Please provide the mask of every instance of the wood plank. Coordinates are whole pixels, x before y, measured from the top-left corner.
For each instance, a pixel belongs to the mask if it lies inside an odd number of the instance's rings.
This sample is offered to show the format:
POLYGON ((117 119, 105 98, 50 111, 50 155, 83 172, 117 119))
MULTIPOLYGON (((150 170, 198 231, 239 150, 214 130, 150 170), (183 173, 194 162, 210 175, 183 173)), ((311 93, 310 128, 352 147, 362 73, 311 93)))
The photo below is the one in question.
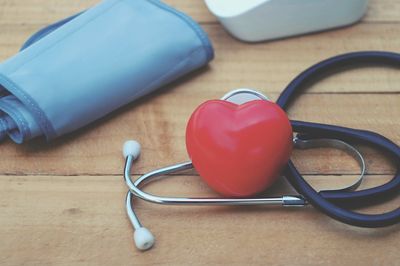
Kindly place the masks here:
MULTIPOLYGON (((150 251, 143 253, 137 251, 132 242, 132 230, 125 214, 123 203, 126 189, 120 177, 102 176, 51 177, 46 176, 0 176, 0 233, 1 237, 0 254, 0 264, 5 265, 186 265, 250 265, 292 265, 295 259, 297 265, 339 264, 344 265, 368 265, 372 264, 397 265, 400 258, 397 245, 400 239, 399 226, 380 229, 355 228, 336 222, 311 208, 295 209, 240 207, 167 207, 137 201, 136 209, 143 222, 155 235, 157 239, 155 247, 150 251)), ((213 195, 197 177, 171 177, 170 180, 149 185, 148 192, 174 195, 179 194, 213 195)), ((366 212, 378 213, 399 206, 400 196, 386 204, 375 207, 366 212)), ((369 176, 366 186, 377 185, 391 177, 385 176, 369 176)), ((333 178, 338 182, 345 182, 348 177, 311 177, 318 183, 333 178)), ((281 183, 275 191, 287 190, 285 183, 281 183)))
MULTIPOLYGON (((86 9, 99 2, 98 0, 59 0, 55 1, 41 0, 27 0, 23 1, 4 0, 0 0, 0 24, 38 24, 43 25, 48 24, 66 17, 86 9)), ((364 22, 400 22, 400 3, 396 0, 370 0, 369 9, 366 15, 363 19, 364 22)), ((166 0, 165 2, 170 5, 187 14, 200 23, 217 23, 217 19, 208 11, 204 1, 194 0, 166 0)))
MULTIPOLYGON (((375 50, 398 51, 400 44, 400 27, 396 24, 360 24, 360 25, 340 31, 324 33, 268 43, 250 44, 242 43, 234 40, 218 25, 208 25, 204 27, 213 42, 216 56, 209 68, 200 71, 201 75, 197 75, 191 79, 189 85, 192 89, 197 91, 212 90, 217 92, 216 97, 220 91, 224 92, 232 88, 243 87, 259 88, 271 92, 280 92, 294 77, 307 68, 320 61, 339 54, 353 51, 368 50, 375 50)), ((308 92, 384 92, 400 92, 400 81, 399 68, 395 69, 370 66, 353 70, 328 78, 324 84, 319 84, 311 88, 308 92)), ((29 25, 10 25, 0 32, 8 38, 0 38, 0 61, 18 52, 19 47, 30 34, 35 31, 36 27, 29 25)), ((187 81, 184 86, 188 86, 187 81)))
POLYGON ((379 22, 400 21, 400 6, 399 1, 395 0, 387 0, 383 1, 373 0, 369 2, 369 9, 367 13, 367 15, 364 19, 364 21, 379 22))
MULTIPOLYGON (((248 44, 235 41, 218 26, 209 26, 205 27, 214 45, 216 57, 210 65, 211 69, 199 77, 197 90, 204 90, 211 86, 213 90, 230 88, 245 87, 264 89, 270 92, 280 92, 293 79, 300 73, 314 64, 328 58, 339 54, 356 51, 371 50, 398 51, 400 41, 397 37, 400 33, 400 28, 397 24, 389 25, 385 24, 369 25, 362 24, 342 31, 330 32, 267 43, 248 44)), ((318 84, 312 88, 308 92, 386 92, 400 92, 400 79, 399 68, 393 69, 377 67, 366 67, 362 69, 356 69, 328 78, 324 84, 318 84)))
MULTIPOLYGON (((7 174, 48 174, 52 175, 111 174, 122 174, 123 159, 121 153, 122 143, 128 139, 136 139, 142 144, 143 152, 141 157, 134 168, 134 173, 140 173, 171 164, 187 160, 185 145, 185 129, 186 123, 192 111, 204 100, 218 97, 223 94, 210 88, 202 91, 188 89, 184 82, 177 87, 141 101, 135 106, 129 106, 103 120, 73 134, 62 138, 50 144, 46 144, 42 141, 34 141, 25 145, 18 146, 8 141, 1 145, 2 155, 0 159, 0 173, 7 174)), ((291 118, 324 123, 329 123, 351 127, 371 130, 382 134, 400 145, 400 129, 397 119, 400 115, 400 94, 378 94, 374 95, 368 94, 353 95, 343 94, 305 94, 288 113, 291 118)), ((357 173, 357 166, 342 153, 335 151, 322 152, 298 152, 296 161, 304 173, 312 174, 321 172, 334 174, 357 173)), ((365 149, 369 173, 384 173, 389 174, 394 172, 394 167, 387 158, 370 149, 365 149)), ((270 94, 273 100, 277 94, 270 94)))

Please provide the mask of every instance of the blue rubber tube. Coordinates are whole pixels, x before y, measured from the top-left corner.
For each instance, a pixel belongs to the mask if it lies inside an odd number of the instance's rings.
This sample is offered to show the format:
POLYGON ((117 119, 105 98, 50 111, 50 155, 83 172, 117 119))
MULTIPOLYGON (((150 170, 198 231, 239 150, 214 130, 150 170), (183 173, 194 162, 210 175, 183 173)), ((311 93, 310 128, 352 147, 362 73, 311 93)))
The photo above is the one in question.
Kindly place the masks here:
MULTIPOLYGON (((294 131, 300 133, 298 137, 303 139, 322 138, 332 138, 342 140, 351 143, 365 144, 387 152, 394 158, 398 168, 394 177, 388 183, 373 188, 350 192, 342 191, 324 191, 318 192, 307 183, 290 160, 284 173, 290 183, 299 193, 303 195, 308 202, 325 214, 341 222, 355 226, 372 228, 388 226, 400 223, 400 208, 381 214, 363 214, 352 211, 351 208, 369 206, 373 204, 381 202, 399 195, 400 191, 400 147, 388 139, 376 133, 364 130, 353 129, 344 127, 299 121, 291 121, 292 125, 294 131)), ((400 54, 388 52, 370 51, 364 52, 357 52, 340 55, 321 62, 309 68, 294 79, 281 94, 277 102, 282 108, 286 110, 305 88, 311 84, 323 78, 327 75, 350 67, 355 67, 367 64, 385 64, 400 70, 400 54)))

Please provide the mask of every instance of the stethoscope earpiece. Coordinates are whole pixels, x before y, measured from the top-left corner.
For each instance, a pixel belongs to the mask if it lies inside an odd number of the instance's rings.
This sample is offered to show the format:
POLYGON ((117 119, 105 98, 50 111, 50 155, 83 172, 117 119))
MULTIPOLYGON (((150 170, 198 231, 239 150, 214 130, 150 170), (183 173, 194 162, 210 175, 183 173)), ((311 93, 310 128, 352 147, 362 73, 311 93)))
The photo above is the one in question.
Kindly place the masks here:
POLYGON ((154 245, 155 239, 151 232, 146 228, 145 227, 141 227, 137 229, 135 229, 134 235, 134 239, 136 247, 140 250, 144 250, 143 251, 150 249, 154 245))
POLYGON ((126 141, 123 146, 123 154, 124 158, 127 158, 128 156, 132 156, 135 161, 140 155, 141 151, 141 147, 140 143, 134 140, 128 140, 130 141, 126 141))

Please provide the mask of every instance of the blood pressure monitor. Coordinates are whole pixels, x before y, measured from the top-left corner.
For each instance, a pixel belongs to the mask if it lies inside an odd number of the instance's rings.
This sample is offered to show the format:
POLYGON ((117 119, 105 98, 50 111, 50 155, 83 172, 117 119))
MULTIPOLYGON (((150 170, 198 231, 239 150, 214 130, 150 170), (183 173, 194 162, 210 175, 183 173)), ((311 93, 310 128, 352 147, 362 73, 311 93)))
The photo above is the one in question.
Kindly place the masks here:
POLYGON ((297 35, 330 29, 345 26, 356 22, 361 19, 367 9, 368 0, 205 0, 206 4, 211 12, 215 15, 226 29, 234 36, 242 41, 253 42, 282 38, 297 35))

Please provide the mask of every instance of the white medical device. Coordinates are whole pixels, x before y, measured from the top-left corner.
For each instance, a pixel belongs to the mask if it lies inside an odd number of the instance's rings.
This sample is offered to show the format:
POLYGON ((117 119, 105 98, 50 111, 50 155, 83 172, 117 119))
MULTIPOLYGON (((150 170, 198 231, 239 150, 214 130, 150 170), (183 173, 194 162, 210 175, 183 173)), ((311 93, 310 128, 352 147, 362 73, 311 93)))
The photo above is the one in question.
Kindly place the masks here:
POLYGON ((243 41, 252 42, 282 38, 297 35, 345 26, 356 22, 361 19, 367 10, 368 0, 205 0, 209 9, 219 20, 224 27, 235 37, 243 41))

